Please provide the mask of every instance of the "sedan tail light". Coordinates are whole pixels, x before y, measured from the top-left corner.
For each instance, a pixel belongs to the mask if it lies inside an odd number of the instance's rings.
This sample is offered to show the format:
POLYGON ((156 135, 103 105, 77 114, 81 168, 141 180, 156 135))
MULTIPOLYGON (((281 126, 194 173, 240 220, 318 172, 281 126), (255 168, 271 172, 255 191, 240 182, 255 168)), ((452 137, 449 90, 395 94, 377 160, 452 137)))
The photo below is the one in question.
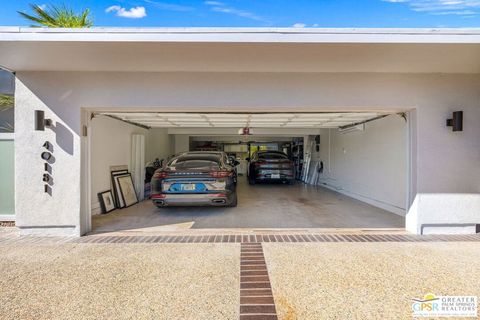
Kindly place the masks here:
POLYGON ((155 172, 153 176, 153 178, 158 179, 163 179, 168 177, 168 173, 164 171, 158 171, 160 172, 155 172))
POLYGON ((224 178, 233 176, 233 172, 227 171, 214 171, 210 173, 210 176, 214 178, 224 178))

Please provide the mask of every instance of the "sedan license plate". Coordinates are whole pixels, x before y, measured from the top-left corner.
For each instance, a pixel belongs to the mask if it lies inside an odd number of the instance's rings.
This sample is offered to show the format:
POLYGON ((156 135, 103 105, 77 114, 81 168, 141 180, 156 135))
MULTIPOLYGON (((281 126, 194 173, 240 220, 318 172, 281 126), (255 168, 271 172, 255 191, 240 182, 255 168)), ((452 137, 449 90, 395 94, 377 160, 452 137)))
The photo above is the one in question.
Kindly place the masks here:
POLYGON ((274 179, 280 179, 280 174, 271 174, 271 178, 274 179))
POLYGON ((185 191, 195 191, 196 189, 196 185, 194 184, 182 184, 182 190, 185 191))

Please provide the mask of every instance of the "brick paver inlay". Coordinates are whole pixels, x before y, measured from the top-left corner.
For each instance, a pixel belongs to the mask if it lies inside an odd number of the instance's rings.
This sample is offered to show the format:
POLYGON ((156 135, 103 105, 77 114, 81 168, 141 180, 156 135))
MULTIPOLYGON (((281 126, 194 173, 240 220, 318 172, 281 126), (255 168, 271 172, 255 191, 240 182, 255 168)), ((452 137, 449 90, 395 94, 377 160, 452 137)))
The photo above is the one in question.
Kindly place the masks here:
POLYGON ((241 243, 240 273, 240 320, 276 320, 277 318, 275 305, 266 263, 263 252, 262 243, 241 243))
POLYGON ((224 235, 220 234, 200 235, 117 235, 99 234, 80 237, 47 237, 12 235, 0 235, 0 244, 15 243, 125 243, 259 243, 270 242, 281 243, 285 242, 290 243, 321 242, 480 242, 480 234, 462 235, 422 235, 400 234, 333 234, 309 233, 295 234, 230 234, 224 235))
POLYGON ((427 235, 421 236, 415 235, 393 234, 292 234, 266 234, 234 235, 187 235, 153 236, 106 236, 97 235, 78 238, 73 242, 88 243, 244 243, 283 242, 375 242, 435 242, 480 241, 480 234, 472 235, 427 235))

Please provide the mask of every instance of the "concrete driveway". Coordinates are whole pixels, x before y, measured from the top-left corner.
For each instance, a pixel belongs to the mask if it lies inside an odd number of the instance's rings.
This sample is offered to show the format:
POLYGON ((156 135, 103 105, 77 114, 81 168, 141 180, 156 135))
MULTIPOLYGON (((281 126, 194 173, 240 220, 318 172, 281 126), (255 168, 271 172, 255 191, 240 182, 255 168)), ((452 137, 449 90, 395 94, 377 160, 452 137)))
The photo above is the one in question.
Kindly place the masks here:
MULTIPOLYGON (((418 298, 430 292, 440 295, 480 295, 480 236, 442 238, 456 242, 445 242, 431 238, 411 238, 413 242, 397 242, 398 236, 390 237, 385 242, 353 242, 357 237, 342 237, 353 241, 343 242, 307 242, 309 235, 292 237, 291 242, 193 243, 149 243, 148 237, 139 237, 141 243, 121 243, 120 237, 69 239, 44 239, 4 236, 0 236, 0 271, 0 319, 258 319, 396 319, 411 318, 410 304, 412 298, 418 298), (112 243, 89 243, 100 239, 111 239, 112 243), (302 238, 304 242, 293 242, 302 238)), ((178 236, 179 240, 189 241, 189 237, 178 236)), ((326 238, 342 238, 332 235, 326 238)), ((383 237, 369 239, 387 239, 383 237)))

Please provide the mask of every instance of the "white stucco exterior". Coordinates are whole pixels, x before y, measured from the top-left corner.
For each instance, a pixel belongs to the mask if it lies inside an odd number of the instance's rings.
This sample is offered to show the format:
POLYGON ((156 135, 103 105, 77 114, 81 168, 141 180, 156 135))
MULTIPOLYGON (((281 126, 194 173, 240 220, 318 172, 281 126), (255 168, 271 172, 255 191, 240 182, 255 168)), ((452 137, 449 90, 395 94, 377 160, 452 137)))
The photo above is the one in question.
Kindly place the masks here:
MULTIPOLYGON (((16 101, 15 167, 17 171, 15 187, 17 225, 26 233, 82 235, 87 229, 85 217, 90 214, 89 201, 85 195, 88 167, 84 158, 87 138, 82 136, 83 126, 90 126, 88 114, 93 111, 171 111, 274 112, 294 110, 298 112, 347 111, 387 111, 408 113, 409 172, 406 178, 409 187, 406 220, 407 230, 414 233, 442 231, 449 227, 461 226, 461 232, 472 232, 476 224, 480 224, 480 106, 480 77, 478 69, 480 58, 477 54, 479 35, 467 33, 460 35, 452 33, 444 37, 449 43, 448 52, 454 48, 458 39, 459 49, 470 57, 456 67, 450 63, 446 74, 443 66, 420 68, 421 72, 412 72, 410 65, 403 73, 398 67, 388 68, 398 72, 369 72, 365 57, 349 70, 325 72, 318 64, 308 72, 303 67, 295 72, 293 67, 283 72, 262 69, 254 73, 255 55, 250 56, 251 63, 246 64, 247 72, 219 71, 219 64, 213 64, 214 72, 162 70, 160 66, 151 72, 131 71, 127 72, 64 70, 51 71, 33 68, 37 63, 24 63, 25 70, 17 70, 16 101), (43 192, 42 174, 44 161, 39 157, 45 140, 53 142, 55 161, 52 165, 54 182, 52 196, 43 192), (45 110, 45 116, 54 120, 55 130, 34 131, 34 110, 45 110), (464 110, 464 131, 454 133, 444 123, 455 110, 464 110), (468 41, 472 42, 470 51, 462 45, 468 41)), ((375 53, 374 38, 395 39, 395 35, 376 33, 368 42, 361 42, 367 55, 369 45, 375 53)), ((426 33, 417 35, 417 43, 441 42, 442 37, 426 33)), ((17 66, 21 65, 22 55, 14 59, 0 52, 0 66, 5 61, 17 66)), ((6 36, 0 32, 0 49, 16 39, 11 33, 6 36)), ((419 59, 411 58, 412 63, 420 65, 425 56, 420 47, 414 45, 408 50, 419 51, 419 59)), ((289 63, 274 47, 269 53, 284 65, 289 63)), ((348 55, 341 46, 335 49, 344 60, 348 55)), ((404 34, 400 34, 402 45, 409 47, 404 34)), ((350 34, 350 42, 361 39, 357 34, 350 34)), ((221 40, 217 39, 215 48, 222 51, 221 40)), ((328 34, 329 39, 336 36, 343 40, 344 35, 328 34)), ((263 40, 275 41, 267 32, 263 40)), ((208 70, 208 62, 203 61, 202 68, 208 70)), ((224 61, 234 61, 236 56, 231 56, 224 61)), ((260 42, 260 35, 255 33, 256 41, 260 42)), ((52 38, 47 41, 66 41, 52 38)), ((80 66, 72 61, 72 67, 80 66)), ((162 41, 153 39, 156 44, 162 41)))

